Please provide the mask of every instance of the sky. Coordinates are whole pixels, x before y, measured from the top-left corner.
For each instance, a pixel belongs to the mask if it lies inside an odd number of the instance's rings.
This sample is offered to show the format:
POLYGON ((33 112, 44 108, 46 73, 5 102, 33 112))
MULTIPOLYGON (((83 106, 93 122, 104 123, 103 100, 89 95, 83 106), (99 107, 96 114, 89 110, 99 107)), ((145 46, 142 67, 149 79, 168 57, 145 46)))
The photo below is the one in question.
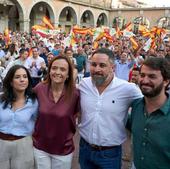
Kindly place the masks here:
POLYGON ((162 6, 170 7, 170 0, 142 0, 145 2, 152 5, 153 6, 163 7, 162 6))

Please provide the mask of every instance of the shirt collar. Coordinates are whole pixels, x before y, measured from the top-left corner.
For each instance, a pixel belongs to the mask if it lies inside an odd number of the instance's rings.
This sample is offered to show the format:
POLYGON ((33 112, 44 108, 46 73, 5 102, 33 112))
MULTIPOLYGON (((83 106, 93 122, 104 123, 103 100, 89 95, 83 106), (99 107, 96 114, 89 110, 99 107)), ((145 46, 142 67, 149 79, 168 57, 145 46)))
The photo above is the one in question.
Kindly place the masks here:
MULTIPOLYGON (((160 110, 160 111, 163 115, 167 115, 170 111, 170 98, 168 94, 168 98, 166 102, 158 109, 155 111, 159 110, 160 110)), ((145 100, 143 96, 142 100, 143 98, 143 103, 145 106, 145 100)))
MULTIPOLYGON (((48 86, 49 92, 49 96, 53 101, 53 95, 52 90, 49 84, 48 86)), ((60 98, 64 96, 65 96, 66 92, 66 88, 64 87, 62 92, 60 98)))
POLYGON ((122 60, 119 60, 119 64, 127 64, 129 63, 127 61, 123 63, 120 61, 122 60))
POLYGON ((166 115, 170 112, 170 98, 168 94, 168 99, 167 100, 164 104, 160 109, 163 114, 166 115))

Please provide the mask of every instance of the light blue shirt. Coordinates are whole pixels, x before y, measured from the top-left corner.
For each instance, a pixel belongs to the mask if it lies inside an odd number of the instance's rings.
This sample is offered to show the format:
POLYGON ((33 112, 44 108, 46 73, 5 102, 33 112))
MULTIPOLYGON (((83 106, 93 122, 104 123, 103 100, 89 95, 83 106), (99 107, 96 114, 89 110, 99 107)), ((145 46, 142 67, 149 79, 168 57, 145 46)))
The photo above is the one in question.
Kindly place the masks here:
POLYGON ((24 107, 18 109, 14 111, 13 108, 12 110, 10 105, 8 105, 4 110, 3 108, 3 104, 4 103, 0 102, 0 132, 7 134, 12 134, 18 136, 26 136, 31 135, 34 129, 35 121, 37 116, 38 110, 38 102, 36 99, 33 103, 31 99, 28 99, 24 107))
POLYGON ((0 50, 0 59, 4 57, 5 56, 5 52, 2 50, 0 50))
POLYGON ((128 81, 129 79, 129 74, 130 70, 135 63, 135 61, 132 61, 128 62, 128 61, 124 63, 120 63, 122 62, 118 60, 116 61, 115 62, 116 66, 115 71, 116 78, 117 77, 124 80, 128 81))

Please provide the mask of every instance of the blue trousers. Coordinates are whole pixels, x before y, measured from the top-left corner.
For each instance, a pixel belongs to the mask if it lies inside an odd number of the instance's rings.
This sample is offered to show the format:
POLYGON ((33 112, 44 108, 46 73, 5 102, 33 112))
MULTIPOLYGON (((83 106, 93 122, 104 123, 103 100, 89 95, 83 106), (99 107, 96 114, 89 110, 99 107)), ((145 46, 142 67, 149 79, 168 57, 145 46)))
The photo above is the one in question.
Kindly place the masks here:
POLYGON ((104 150, 97 150, 93 148, 82 138, 81 137, 80 142, 79 157, 79 161, 81 169, 121 169, 121 153, 122 155, 121 144, 120 146, 116 146, 110 149, 104 150))

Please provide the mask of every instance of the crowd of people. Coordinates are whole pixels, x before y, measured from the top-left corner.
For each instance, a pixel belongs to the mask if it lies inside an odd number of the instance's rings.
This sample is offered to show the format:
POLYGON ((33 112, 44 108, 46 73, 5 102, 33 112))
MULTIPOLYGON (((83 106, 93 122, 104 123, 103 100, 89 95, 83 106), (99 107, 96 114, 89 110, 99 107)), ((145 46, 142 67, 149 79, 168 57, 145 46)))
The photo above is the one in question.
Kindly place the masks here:
POLYGON ((43 38, 33 32, 31 33, 13 32, 10 36, 10 43, 6 41, 5 36, 0 33, 0 74, 1 82, 0 111, 0 169, 71 169, 73 154, 75 149, 73 138, 77 128, 80 134, 79 161, 81 169, 121 169, 122 151, 122 145, 127 139, 127 130, 129 130, 132 136, 132 147, 133 151, 132 168, 141 169, 170 169, 170 146, 169 142, 170 107, 169 89, 170 81, 170 40, 168 34, 166 38, 158 38, 155 47, 148 50, 144 50, 144 45, 147 39, 141 35, 136 35, 136 40, 139 47, 134 49, 130 38, 122 36, 118 37, 114 36, 111 42, 106 38, 100 39, 97 47, 94 47, 94 43, 90 35, 82 36, 77 34, 77 41, 75 46, 66 46, 63 44, 64 34, 55 35, 43 38))

